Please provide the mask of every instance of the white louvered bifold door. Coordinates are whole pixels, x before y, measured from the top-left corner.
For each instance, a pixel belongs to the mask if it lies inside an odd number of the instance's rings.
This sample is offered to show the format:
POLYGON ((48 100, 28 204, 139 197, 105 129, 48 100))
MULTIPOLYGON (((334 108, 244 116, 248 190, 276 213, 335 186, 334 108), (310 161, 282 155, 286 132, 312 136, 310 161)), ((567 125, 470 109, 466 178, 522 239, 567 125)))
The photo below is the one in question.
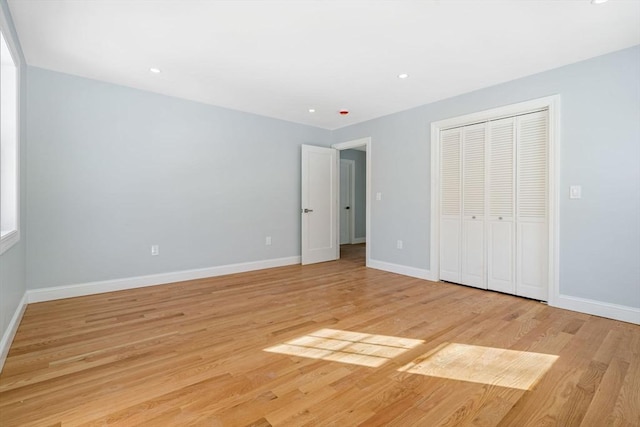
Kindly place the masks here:
POLYGON ((440 184, 440 279, 455 282, 460 282, 461 252, 461 161, 461 143, 462 129, 452 129, 441 132, 440 161, 441 167, 440 184))
POLYGON ((516 295, 542 300, 547 300, 548 294, 548 195, 548 128, 547 111, 521 115, 516 118, 517 135, 516 150, 517 154, 516 177, 517 193, 516 220, 517 228, 516 295))
POLYGON ((507 118, 489 122, 487 150, 488 180, 487 186, 488 190, 487 241, 487 281, 488 289, 506 293, 515 294, 515 163, 516 118, 507 118))
POLYGON ((485 159, 486 123, 463 127, 462 133, 462 188, 463 192, 462 197, 463 214, 462 219, 462 249, 461 278, 460 283, 467 285, 486 289, 485 264, 485 159))

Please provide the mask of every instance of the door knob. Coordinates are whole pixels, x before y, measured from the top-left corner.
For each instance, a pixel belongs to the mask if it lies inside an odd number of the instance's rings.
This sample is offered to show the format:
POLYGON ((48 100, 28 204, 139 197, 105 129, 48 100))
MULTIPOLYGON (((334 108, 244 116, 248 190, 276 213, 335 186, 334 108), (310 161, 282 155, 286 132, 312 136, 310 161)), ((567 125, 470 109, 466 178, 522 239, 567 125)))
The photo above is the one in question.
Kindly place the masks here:
POLYGON ((347 210, 348 210, 351 208, 348 206, 344 208, 347 210))
POLYGON ((314 210, 310 209, 305 208, 304 210, 303 208, 303 213, 307 213, 314 212, 312 211, 314 210))

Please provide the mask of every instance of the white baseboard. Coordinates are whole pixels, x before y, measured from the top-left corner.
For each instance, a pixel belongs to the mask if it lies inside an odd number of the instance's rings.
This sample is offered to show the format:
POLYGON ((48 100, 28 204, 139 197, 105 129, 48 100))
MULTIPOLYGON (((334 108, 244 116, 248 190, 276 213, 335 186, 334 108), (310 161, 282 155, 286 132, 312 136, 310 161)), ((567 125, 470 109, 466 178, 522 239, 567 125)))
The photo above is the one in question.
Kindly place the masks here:
POLYGON ((359 244, 366 243, 366 237, 359 237, 352 239, 351 244, 359 244))
POLYGON ((20 301, 10 322, 0 342, 0 373, 2 370, 11 345, 21 321, 27 305, 27 297, 25 293, 20 301))
POLYGON ((367 267, 412 277, 428 280, 432 280, 431 278, 432 276, 430 270, 420 269, 418 268, 401 265, 386 262, 370 259, 368 263, 367 262, 367 267))
POLYGON ((554 307, 575 311, 636 324, 640 324, 640 309, 632 307, 614 304, 593 300, 564 295, 558 295, 550 305, 554 307))
POLYGON ((177 282, 218 276, 297 264, 301 261, 300 256, 290 257, 218 266, 206 268, 126 278, 111 280, 61 286, 47 288, 31 289, 26 292, 26 299, 28 303, 33 303, 68 298, 129 289, 177 282))
MULTIPOLYGON (((631 307, 565 295, 559 295, 548 305, 558 308, 589 314, 636 324, 640 324, 640 309, 631 307)), ((375 260, 370 260, 367 267, 418 278, 428 280, 434 280, 430 270, 416 268, 375 260)))

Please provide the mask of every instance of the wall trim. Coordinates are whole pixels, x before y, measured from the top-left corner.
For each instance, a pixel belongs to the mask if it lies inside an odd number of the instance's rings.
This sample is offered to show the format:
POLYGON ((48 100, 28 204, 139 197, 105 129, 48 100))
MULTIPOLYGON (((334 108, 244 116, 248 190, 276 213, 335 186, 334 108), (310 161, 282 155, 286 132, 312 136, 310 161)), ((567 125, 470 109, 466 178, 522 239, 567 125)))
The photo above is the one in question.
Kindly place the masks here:
POLYGON ((366 265, 368 268, 372 268, 389 272, 417 278, 427 280, 432 280, 432 275, 430 270, 423 269, 412 267, 376 260, 369 260, 366 265))
POLYGON ((205 278, 291 265, 300 264, 301 256, 288 257, 219 266, 197 269, 117 279, 45 288, 31 289, 26 291, 26 299, 28 303, 33 303, 102 293, 137 288, 205 278))
MULTIPOLYGON (((20 301, 10 322, 0 342, 0 372, 3 367, 11 345, 28 304, 33 303, 102 293, 204 278, 298 264, 300 263, 300 255, 282 258, 234 264, 205 268, 103 281, 54 287, 27 290, 20 301)), ((558 295, 551 307, 580 312, 631 323, 640 324, 640 309, 631 307, 565 295, 558 295)), ((412 267, 370 259, 366 267, 426 280, 434 280, 430 270, 412 267)))
MULTIPOLYGON (((549 306, 555 308, 579 312, 587 314, 606 318, 640 325, 640 308, 626 306, 594 300, 560 294, 556 296, 553 304, 549 302, 549 306)), ((416 268, 375 260, 370 260, 366 267, 403 275, 442 283, 434 278, 430 270, 416 268)))
POLYGON ((359 244, 366 243, 366 237, 354 237, 351 243, 354 244, 359 244))
POLYGON ((554 307, 588 314, 640 325, 640 308, 626 306, 594 300, 560 294, 556 296, 554 304, 548 304, 554 307))
POLYGON ((27 306, 27 297, 26 292, 21 299, 7 328, 0 341, 0 373, 2 370, 11 345, 21 321, 27 306))

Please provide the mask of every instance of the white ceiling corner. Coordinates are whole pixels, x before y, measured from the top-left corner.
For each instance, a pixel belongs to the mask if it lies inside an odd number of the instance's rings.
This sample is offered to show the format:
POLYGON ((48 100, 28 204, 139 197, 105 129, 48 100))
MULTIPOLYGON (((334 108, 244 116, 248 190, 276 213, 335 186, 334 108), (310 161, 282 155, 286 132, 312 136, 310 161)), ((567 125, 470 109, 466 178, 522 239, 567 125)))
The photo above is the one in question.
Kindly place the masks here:
POLYGON ((640 0, 612 0, 602 5, 592 5, 590 0, 351 0, 243 1, 169 0, 8 0, 27 64, 39 67, 327 129, 335 129, 639 44, 640 40, 640 0), (158 67, 162 73, 150 74, 149 67, 158 67), (399 73, 409 73, 409 79, 397 79, 399 73), (338 115, 340 109, 350 110, 349 116, 338 115))

